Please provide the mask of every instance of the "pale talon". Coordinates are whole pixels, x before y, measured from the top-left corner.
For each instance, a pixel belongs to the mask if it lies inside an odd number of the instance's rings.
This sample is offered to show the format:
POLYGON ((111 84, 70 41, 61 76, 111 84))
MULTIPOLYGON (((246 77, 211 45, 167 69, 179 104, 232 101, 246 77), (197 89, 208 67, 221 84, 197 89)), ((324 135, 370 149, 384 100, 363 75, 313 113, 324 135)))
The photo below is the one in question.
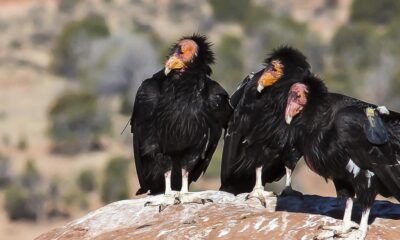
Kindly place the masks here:
POLYGON ((248 200, 252 198, 258 199, 263 206, 266 207, 266 199, 269 197, 275 196, 276 195, 272 192, 269 192, 264 190, 261 188, 254 188, 252 192, 247 195, 245 199, 248 200))
POLYGON ((342 225, 335 226, 337 225, 331 226, 320 226, 320 229, 325 230, 332 231, 335 237, 336 236, 340 236, 344 234, 346 234, 359 227, 359 225, 353 222, 351 222, 347 225, 345 227, 342 223, 342 225))
POLYGON ((355 230, 345 234, 339 235, 338 237, 344 238, 348 240, 364 240, 367 234, 367 231, 365 230, 355 230))
POLYGON ((276 195, 272 192, 265 191, 262 182, 262 167, 258 167, 257 169, 256 167, 256 183, 252 191, 246 196, 245 200, 249 200, 251 198, 255 198, 259 200, 264 207, 266 207, 266 199, 269 197, 274 196, 276 195))
POLYGON ((323 240, 334 239, 334 233, 330 231, 324 231, 322 232, 321 232, 316 236, 312 239, 317 240, 323 240))
POLYGON ((169 205, 159 205, 159 213, 166 209, 168 206, 169 205))
POLYGON ((204 204, 208 202, 212 202, 212 200, 208 199, 204 199, 197 196, 195 196, 192 192, 191 194, 185 193, 186 194, 182 194, 177 197, 177 201, 178 200, 180 204, 186 204, 191 203, 204 204))
POLYGON ((212 203, 213 203, 213 200, 209 199, 201 199, 203 205, 209 202, 212 203))

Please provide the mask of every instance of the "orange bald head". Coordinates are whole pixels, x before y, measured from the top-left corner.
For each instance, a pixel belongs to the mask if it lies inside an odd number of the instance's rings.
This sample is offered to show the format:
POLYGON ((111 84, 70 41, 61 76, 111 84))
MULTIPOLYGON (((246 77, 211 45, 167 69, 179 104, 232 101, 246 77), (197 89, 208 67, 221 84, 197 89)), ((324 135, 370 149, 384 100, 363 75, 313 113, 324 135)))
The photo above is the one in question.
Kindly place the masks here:
POLYGON ((265 88, 272 85, 280 79, 283 75, 284 67, 282 63, 278 60, 272 60, 271 62, 266 68, 261 76, 258 81, 257 91, 260 92, 265 88))
POLYGON ((195 41, 194 41, 190 39, 184 39, 180 41, 179 41, 174 48, 172 54, 168 59, 165 64, 165 75, 168 75, 172 70, 183 71, 187 67, 188 63, 192 62, 197 55, 198 51, 198 46, 195 41))

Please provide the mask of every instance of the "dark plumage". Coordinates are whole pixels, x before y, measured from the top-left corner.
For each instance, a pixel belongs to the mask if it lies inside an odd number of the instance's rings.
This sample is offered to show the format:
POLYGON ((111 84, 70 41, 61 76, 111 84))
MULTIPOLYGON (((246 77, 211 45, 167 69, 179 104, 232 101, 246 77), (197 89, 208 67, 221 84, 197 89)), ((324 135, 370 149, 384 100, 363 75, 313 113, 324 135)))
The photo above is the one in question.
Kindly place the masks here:
POLYGON ((322 81, 312 76, 293 85, 289 93, 294 91, 294 98, 288 104, 292 101, 296 102, 302 94, 306 97, 303 108, 294 117, 291 126, 295 128, 302 143, 302 148, 307 165, 315 172, 326 179, 332 179, 335 185, 338 196, 346 198, 347 202, 343 224, 339 229, 335 229, 336 233, 345 233, 350 231, 351 225, 351 211, 353 204, 352 198, 356 195, 363 209, 363 213, 359 231, 355 233, 357 238, 363 239, 367 231, 369 211, 377 194, 381 194, 386 197, 393 196, 400 201, 400 113, 390 112, 388 116, 376 110, 376 106, 344 95, 329 93, 322 81))
POLYGON ((229 122, 224 147, 221 170, 221 190, 237 194, 262 188, 266 182, 270 182, 280 179, 285 173, 285 165, 293 167, 301 155, 289 139, 293 137, 289 126, 284 122, 284 106, 291 83, 307 76, 310 67, 304 55, 295 49, 288 47, 281 47, 273 52, 265 61, 265 68, 244 80, 236 91, 231 97, 231 103, 235 110, 229 122), (261 177, 256 175, 260 173, 260 166, 262 170, 262 181, 255 181, 261 177))
POLYGON ((172 194, 167 182, 171 179, 170 187, 174 190, 180 190, 186 193, 188 186, 192 181, 196 181, 206 170, 217 145, 223 129, 226 125, 232 110, 229 104, 229 97, 225 90, 216 82, 210 79, 211 70, 210 66, 215 60, 209 44, 204 36, 194 35, 179 40, 172 48, 164 69, 143 82, 137 93, 131 120, 136 168, 140 186, 137 194, 149 192, 153 194, 162 193, 165 189, 166 194, 172 194), (187 182, 182 184, 182 180, 187 182))

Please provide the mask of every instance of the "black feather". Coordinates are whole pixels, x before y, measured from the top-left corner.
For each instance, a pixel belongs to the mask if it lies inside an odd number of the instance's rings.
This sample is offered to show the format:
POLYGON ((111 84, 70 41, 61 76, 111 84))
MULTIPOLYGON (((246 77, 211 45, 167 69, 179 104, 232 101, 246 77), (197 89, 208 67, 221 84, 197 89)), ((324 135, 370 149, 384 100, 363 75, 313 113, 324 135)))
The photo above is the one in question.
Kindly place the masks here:
POLYGON ((294 143, 292 140, 291 127, 286 124, 284 120, 284 107, 291 84, 295 79, 299 80, 309 74, 309 66, 304 55, 297 50, 289 47, 281 47, 271 53, 265 62, 266 68, 274 60, 279 60, 283 66, 283 77, 277 81, 274 85, 265 89, 260 94, 257 90, 257 82, 263 73, 264 69, 244 79, 235 93, 231 96, 231 104, 235 109, 229 122, 227 133, 225 139, 221 170, 221 190, 237 194, 251 191, 254 186, 256 180, 255 169, 262 166, 263 170, 262 180, 264 184, 270 182, 280 179, 285 173, 285 159, 291 159, 290 166, 296 165, 291 162, 293 161, 297 162, 302 154, 296 154, 294 161, 291 149, 295 148, 294 143))
MULTIPOLYGON (((208 77, 211 73, 210 64, 214 63, 214 56, 205 37, 194 34, 193 36, 185 37, 181 39, 192 39, 198 46, 198 53, 183 71, 171 72, 167 77, 162 70, 151 78, 144 81, 137 92, 131 119, 131 128, 133 133, 135 161, 140 188, 136 194, 140 194, 150 191, 151 195, 163 192, 165 187, 164 173, 172 169, 171 185, 173 190, 181 190, 181 168, 189 171, 189 183, 196 180, 206 171, 217 145, 223 129, 226 125, 232 111, 229 102, 229 96, 219 84, 208 77)), ((177 48, 176 43, 172 49, 177 48)))
POLYGON ((328 93, 322 81, 314 76, 306 78, 303 83, 309 87, 308 102, 303 111, 298 117, 294 127, 301 133, 305 159, 311 169, 323 177, 334 181, 339 196, 352 197, 356 195, 363 208, 371 207, 376 195, 380 193, 385 196, 393 196, 400 200, 400 170, 399 155, 400 151, 399 138, 400 115, 392 111, 389 116, 381 115, 374 115, 374 125, 366 114, 366 108, 376 108, 376 106, 353 98, 338 94, 328 93), (375 144, 368 134, 372 131, 379 131, 388 133, 388 139, 375 144))

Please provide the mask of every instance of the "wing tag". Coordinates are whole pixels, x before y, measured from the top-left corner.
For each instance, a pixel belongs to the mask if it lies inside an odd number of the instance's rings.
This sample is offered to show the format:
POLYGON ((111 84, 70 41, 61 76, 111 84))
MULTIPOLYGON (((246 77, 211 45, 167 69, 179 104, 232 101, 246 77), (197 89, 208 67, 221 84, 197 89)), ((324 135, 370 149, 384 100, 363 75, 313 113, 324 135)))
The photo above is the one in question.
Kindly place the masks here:
POLYGON ((368 141, 373 144, 377 145, 381 145, 387 142, 389 137, 388 134, 386 127, 383 121, 379 115, 375 108, 369 107, 365 109, 365 111, 369 124, 367 127, 366 125, 364 130, 365 130, 368 141))

